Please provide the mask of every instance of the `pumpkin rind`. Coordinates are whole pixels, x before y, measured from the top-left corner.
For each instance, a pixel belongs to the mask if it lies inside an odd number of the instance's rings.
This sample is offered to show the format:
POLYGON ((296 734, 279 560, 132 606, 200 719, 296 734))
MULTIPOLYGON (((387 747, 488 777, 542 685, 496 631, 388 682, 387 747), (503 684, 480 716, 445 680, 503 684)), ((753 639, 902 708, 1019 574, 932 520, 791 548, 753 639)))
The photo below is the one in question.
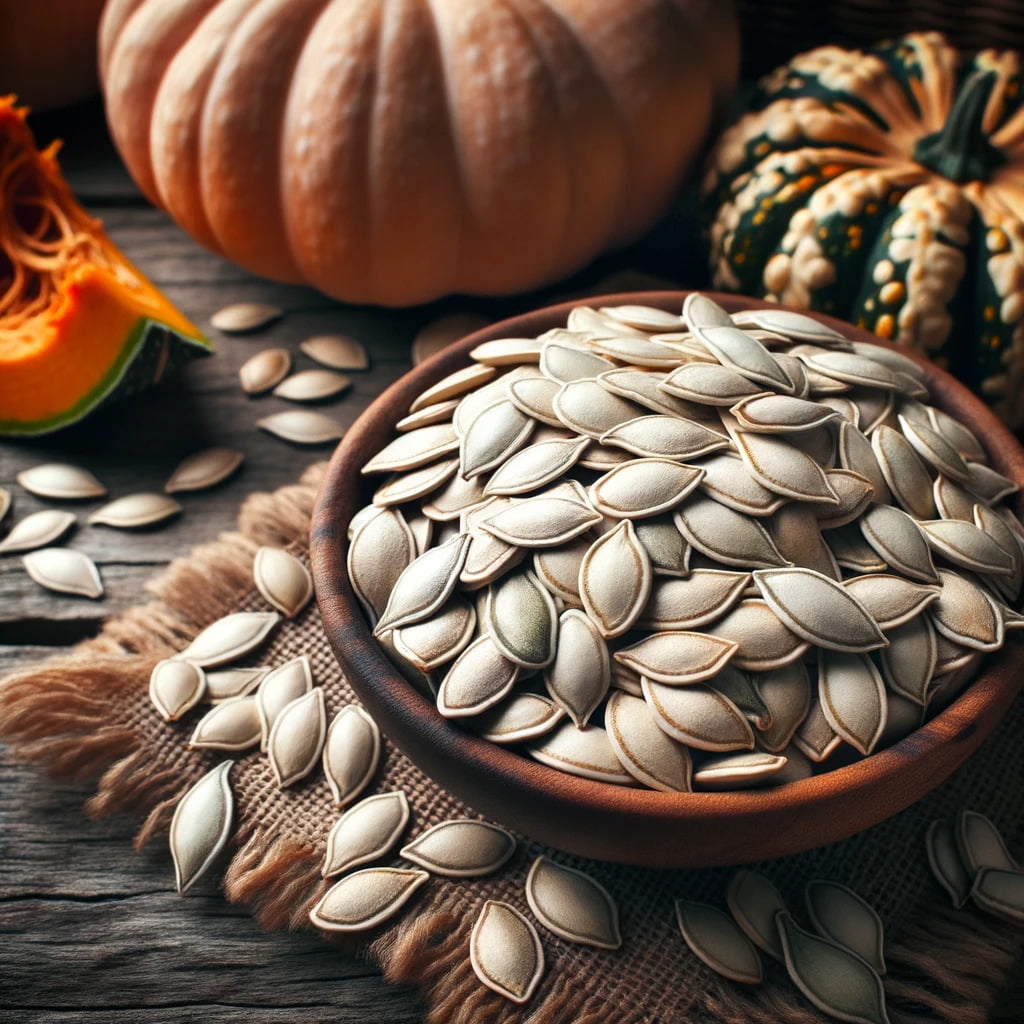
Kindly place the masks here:
POLYGON ((575 270, 602 249, 636 237, 662 212, 735 85, 738 43, 731 5, 679 0, 267 0, 110 0, 101 25, 100 67, 112 136, 141 189, 203 244, 260 274, 287 281, 308 283, 340 299, 400 306, 454 292, 493 294, 527 289, 575 270))
POLYGON ((1012 426, 1024 422, 1024 118, 1018 55, 985 51, 967 61, 938 34, 912 34, 861 52, 824 47, 798 56, 762 80, 747 113, 722 136, 710 159, 703 189, 710 222, 712 272, 717 286, 835 315, 931 357, 985 397, 1012 426), (935 161, 921 141, 955 131, 954 120, 974 133, 947 140, 946 149, 979 155, 978 165, 963 173, 975 180, 956 181, 958 164, 935 161), (956 104, 963 115, 968 87, 977 92, 970 117, 950 118, 956 104))

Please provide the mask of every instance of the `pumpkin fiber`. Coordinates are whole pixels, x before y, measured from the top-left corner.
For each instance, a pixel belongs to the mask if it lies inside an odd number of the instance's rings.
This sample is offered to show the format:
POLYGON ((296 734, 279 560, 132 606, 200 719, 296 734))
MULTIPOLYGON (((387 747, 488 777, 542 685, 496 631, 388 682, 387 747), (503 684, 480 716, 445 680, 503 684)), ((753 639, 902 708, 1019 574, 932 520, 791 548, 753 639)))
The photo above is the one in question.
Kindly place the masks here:
POLYGON ((0 435, 43 434, 77 421, 102 403, 147 387, 187 358, 208 353, 208 344, 199 331, 129 262, 75 200, 58 167, 56 142, 43 151, 37 150, 23 109, 14 107, 14 97, 0 97, 0 435))
POLYGON ((110 0, 100 27, 100 72, 112 136, 141 190, 201 243, 262 276, 311 285, 342 300, 406 306, 452 293, 497 294, 525 290, 566 275, 605 249, 634 239, 663 212, 733 91, 738 68, 738 39, 731 4, 695 0, 183 0, 110 0))
POLYGON ((716 286, 838 316, 932 358, 989 401, 1012 427, 1024 424, 1024 118, 1019 55, 986 50, 967 60, 938 33, 912 34, 858 52, 824 47, 799 55, 761 81, 748 110, 720 139, 710 157, 703 190, 711 243, 711 267, 716 286))

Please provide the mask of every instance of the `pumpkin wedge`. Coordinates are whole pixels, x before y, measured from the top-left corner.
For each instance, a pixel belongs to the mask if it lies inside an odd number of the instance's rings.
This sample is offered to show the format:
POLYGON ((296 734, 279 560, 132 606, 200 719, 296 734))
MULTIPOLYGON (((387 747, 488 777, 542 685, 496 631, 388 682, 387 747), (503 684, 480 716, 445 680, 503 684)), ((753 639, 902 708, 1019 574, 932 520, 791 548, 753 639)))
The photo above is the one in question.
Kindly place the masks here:
POLYGON ((56 157, 58 142, 38 151, 26 120, 27 110, 14 106, 14 96, 0 97, 0 435, 29 435, 50 432, 79 420, 101 404, 150 386, 188 358, 209 353, 209 344, 199 331, 132 265, 77 202, 59 169, 56 157))

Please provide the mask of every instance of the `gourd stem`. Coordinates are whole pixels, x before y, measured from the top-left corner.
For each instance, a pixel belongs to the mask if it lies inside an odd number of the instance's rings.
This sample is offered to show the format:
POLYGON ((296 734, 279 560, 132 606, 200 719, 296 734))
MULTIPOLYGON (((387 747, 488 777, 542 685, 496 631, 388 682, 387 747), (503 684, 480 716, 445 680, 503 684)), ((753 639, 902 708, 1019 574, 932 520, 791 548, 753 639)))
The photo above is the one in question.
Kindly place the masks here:
POLYGON ((969 77, 957 96, 943 128, 920 139, 915 146, 913 157, 918 163, 957 183, 987 179, 991 171, 1005 161, 1005 155, 990 142, 983 130, 982 123, 986 107, 997 77, 994 71, 976 71, 969 77))

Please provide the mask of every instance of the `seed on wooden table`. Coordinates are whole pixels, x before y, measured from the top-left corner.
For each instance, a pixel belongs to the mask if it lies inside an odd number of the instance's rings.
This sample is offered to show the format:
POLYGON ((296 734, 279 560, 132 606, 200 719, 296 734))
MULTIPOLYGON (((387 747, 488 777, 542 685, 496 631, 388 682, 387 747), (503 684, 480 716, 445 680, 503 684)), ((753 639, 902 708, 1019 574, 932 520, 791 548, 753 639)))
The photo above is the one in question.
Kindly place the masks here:
POLYGON ((16 479, 19 485, 27 491, 39 497, 60 500, 77 500, 104 496, 107 492, 106 487, 90 472, 74 465, 58 463, 48 463, 35 466, 17 474, 16 479))
POLYGON ((1019 870, 1019 865, 1009 852, 1004 838, 993 822, 983 814, 964 810, 957 818, 954 830, 954 836, 958 851, 968 872, 975 873, 984 868, 992 868, 1011 871, 1019 870))
POLYGON ((213 486, 225 480, 239 468, 244 460, 244 455, 240 452, 220 447, 211 447, 192 454, 181 461, 165 484, 164 489, 167 493, 202 490, 213 486))
POLYGON ((219 666, 235 659, 254 649, 263 642, 280 618, 278 612, 240 612, 227 615, 213 622, 199 633, 188 646, 174 657, 191 662, 204 668, 219 666))
POLYGON ((819 700, 826 719, 839 735, 864 755, 871 753, 885 728, 886 720, 885 685, 878 670, 867 655, 819 649, 819 700))
POLYGON ((715 907, 706 904, 685 900, 676 900, 675 907, 678 926, 687 945, 698 958, 719 974, 734 981, 747 984, 759 984, 763 977, 763 968, 757 949, 747 936, 727 914, 715 907))
POLYGON ((622 943, 616 904, 605 888, 587 873, 558 864, 543 855, 534 860, 525 883, 526 897, 532 911, 539 921, 560 937, 569 941, 604 949, 618 949, 622 943))
POLYGON ((679 742, 691 747, 714 752, 753 749, 755 742, 753 730, 741 710, 730 700, 711 686, 698 684, 681 686, 654 682, 645 676, 642 682, 643 696, 661 728, 679 742))
POLYGON ((155 525, 181 514, 182 508, 178 501, 158 493, 138 493, 122 496, 106 504, 90 515, 88 522, 95 525, 104 525, 116 528, 131 529, 142 528, 155 525))
POLYGON ((322 689, 316 688, 283 707, 275 718, 267 743, 267 753, 279 787, 283 789, 305 777, 319 761, 324 744, 327 724, 324 694, 322 689))
POLYGON ((356 705, 348 705, 338 710, 328 730, 323 751, 323 765, 326 778, 336 804, 343 805, 354 799, 368 784, 376 770, 381 754, 381 736, 377 725, 368 713, 356 705))
POLYGON ((356 866, 381 857, 391 849, 407 825, 410 814, 408 801, 403 791, 397 790, 367 797, 355 804, 336 821, 328 834, 324 860, 321 870, 322 877, 328 877, 345 872, 356 866))
POLYGON ((295 556, 281 549, 263 545, 256 553, 253 566, 254 583, 264 598, 287 618, 294 618, 306 605, 313 596, 313 584, 308 570, 295 556))
POLYGON ((257 302, 240 302, 230 304, 216 311, 210 318, 210 324, 218 330, 227 333, 245 333, 258 330, 282 316, 284 311, 279 307, 257 302))
POLYGON ((400 850, 400 855, 432 873, 443 877, 460 878, 478 877, 495 872, 511 858, 516 848, 516 838, 504 829, 490 823, 469 819, 454 819, 438 823, 416 837, 400 850))
POLYGON ((190 749, 214 749, 235 752, 260 744, 262 727, 255 697, 250 695, 236 697, 220 702, 207 713, 197 724, 188 744, 190 749))
POLYGON ((995 868, 983 868, 977 873, 970 895, 975 905, 1008 921, 1018 925, 1024 924, 1024 872, 1017 870, 1007 870, 995 868))
POLYGON ((256 695, 258 712, 262 726, 262 749, 266 749, 267 742, 274 723, 281 711, 295 700, 311 691, 313 687, 313 678, 308 656, 302 655, 276 667, 265 676, 260 684, 256 695))
POLYGON ((580 564, 578 580, 580 596, 588 616, 603 636, 610 638, 621 635, 631 628, 643 610, 651 590, 653 576, 648 556, 637 536, 631 519, 623 519, 610 531, 602 536, 589 547, 580 564))
POLYGON ((298 444, 317 445, 339 440, 344 435, 344 428, 338 421, 323 413, 313 410, 288 410, 257 420, 257 427, 282 439, 298 444))
POLYGON ((605 711, 605 724, 610 742, 623 767, 641 783, 653 789, 668 792, 688 792, 691 788, 692 762, 687 747, 667 735, 657 722, 642 697, 616 689, 608 700, 605 711))
POLYGON ((751 752, 731 753, 705 759, 694 772, 693 777, 695 788, 712 791, 730 791, 738 789, 775 785, 778 777, 787 764, 787 757, 765 751, 756 750, 751 752))
POLYGON ((782 946, 775 921, 776 914, 786 909, 782 895, 771 881, 758 872, 741 868, 732 875, 725 896, 728 907, 737 923, 754 944, 774 958, 781 961, 784 957, 782 946))
POLYGON ((203 699, 210 704, 249 694, 255 690, 270 671, 267 667, 259 667, 227 669, 206 673, 206 688, 203 699))
POLYGON ((177 891, 182 895, 209 869, 225 846, 231 831, 234 813, 234 801, 228 777, 232 765, 232 761, 224 761, 205 775, 188 790, 177 804, 169 829, 169 844, 175 868, 177 891))
POLYGON ((93 560, 80 551, 59 547, 49 547, 31 551, 24 555, 22 561, 28 575, 38 584, 52 591, 95 599, 102 598, 104 591, 99 572, 93 560))
POLYGON ((348 336, 339 334, 325 334, 310 337, 300 342, 299 348, 305 354, 315 361, 334 370, 366 370, 370 364, 366 348, 358 341, 348 336))
POLYGON ((632 785, 633 777, 623 769, 605 730, 597 725, 589 725, 583 729, 578 728, 570 721, 563 721, 552 731, 526 744, 524 749, 537 761, 572 775, 620 785, 632 785))
POLYGON ((819 934, 852 951, 869 963, 880 976, 886 973, 883 950, 883 926, 876 911, 857 894, 846 886, 835 882, 813 879, 807 883, 804 892, 808 914, 815 929, 819 934))
POLYGON ((382 923, 397 913, 430 877, 425 871, 385 867, 361 869, 346 876, 329 889, 309 913, 311 923, 327 931, 347 933, 368 930, 382 923))
POLYGON ((351 387, 352 381, 350 377, 329 369, 312 369, 300 371, 285 379, 273 389, 273 394, 278 397, 297 402, 315 402, 339 395, 351 387))
POLYGON ((0 543, 0 554, 20 553, 51 545, 75 525, 76 517, 71 511, 47 509, 32 513, 15 523, 8 534, 0 543))
POLYGON ((961 909, 966 903, 969 897, 972 883, 972 875, 965 867, 958 851, 953 830, 948 821, 944 819, 937 819, 930 824, 925 837, 925 843, 929 864, 935 878, 949 895, 954 907, 961 909))
POLYGON ((251 395, 263 394, 283 381, 290 371, 292 363, 291 353, 285 348, 269 348, 251 356, 239 367, 239 378, 241 387, 244 392, 251 395))
POLYGON ((474 925, 470 939, 470 958, 473 971, 484 985, 514 1003, 523 1004, 529 1001, 538 985, 544 970, 544 956, 539 937, 533 926, 523 914, 507 903, 487 899, 474 925))
POLYGON ((179 719, 202 699, 206 690, 206 682, 203 671, 193 664, 172 658, 158 662, 150 673, 149 692, 150 700, 164 719, 170 722, 179 719))

